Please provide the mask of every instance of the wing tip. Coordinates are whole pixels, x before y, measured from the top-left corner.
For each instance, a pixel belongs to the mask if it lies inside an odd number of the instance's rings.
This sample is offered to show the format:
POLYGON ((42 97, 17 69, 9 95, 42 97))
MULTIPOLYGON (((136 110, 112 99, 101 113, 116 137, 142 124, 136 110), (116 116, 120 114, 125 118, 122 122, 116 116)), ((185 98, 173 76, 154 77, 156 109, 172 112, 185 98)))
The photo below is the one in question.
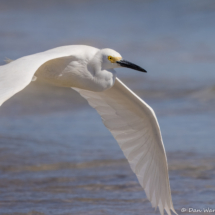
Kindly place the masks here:
MULTIPOLYGON (((167 208, 165 207, 164 209, 163 206, 158 206, 159 210, 161 215, 164 215, 164 212, 165 210, 168 215, 172 215, 171 210, 174 214, 178 215, 174 208, 173 207, 167 208)), ((156 206, 155 210, 157 208, 156 206)))

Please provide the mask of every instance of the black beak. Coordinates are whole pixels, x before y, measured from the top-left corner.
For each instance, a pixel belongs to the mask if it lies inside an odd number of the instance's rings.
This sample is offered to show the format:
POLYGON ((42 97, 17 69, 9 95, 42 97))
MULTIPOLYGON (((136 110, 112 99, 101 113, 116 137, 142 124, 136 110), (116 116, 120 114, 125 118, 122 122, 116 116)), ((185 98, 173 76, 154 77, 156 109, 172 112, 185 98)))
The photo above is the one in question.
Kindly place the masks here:
POLYGON ((121 67, 125 67, 139 71, 147 73, 148 72, 144 69, 132 63, 125 60, 119 60, 121 61, 116 61, 116 63, 118 63, 121 67))

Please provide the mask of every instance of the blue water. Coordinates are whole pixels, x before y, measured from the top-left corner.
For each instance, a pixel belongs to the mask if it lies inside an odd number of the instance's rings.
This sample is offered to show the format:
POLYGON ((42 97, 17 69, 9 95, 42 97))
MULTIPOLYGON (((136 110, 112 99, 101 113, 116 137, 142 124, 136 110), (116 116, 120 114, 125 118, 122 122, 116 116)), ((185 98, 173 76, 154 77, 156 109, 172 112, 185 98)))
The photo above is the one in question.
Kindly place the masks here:
MULTIPOLYGON (((83 44, 104 48, 108 47, 117 50, 124 58, 141 66, 147 70, 147 74, 125 69, 117 69, 118 77, 123 81, 155 110, 161 128, 168 159, 173 202, 176 210, 180 215, 181 208, 214 208, 215 196, 215 161, 214 157, 215 123, 215 47, 214 36, 215 4, 213 0, 202 1, 198 0, 182 1, 163 0, 143 1, 71 1, 67 0, 59 1, 30 1, 0 0, 0 63, 4 64, 5 57, 14 59, 62 45, 83 44)), ((37 81, 3 104, 0 111, 0 214, 57 215, 104 215, 126 215, 159 214, 153 210, 135 176, 132 172, 117 143, 102 123, 95 110, 88 106, 87 102, 72 90, 50 86, 37 81)))

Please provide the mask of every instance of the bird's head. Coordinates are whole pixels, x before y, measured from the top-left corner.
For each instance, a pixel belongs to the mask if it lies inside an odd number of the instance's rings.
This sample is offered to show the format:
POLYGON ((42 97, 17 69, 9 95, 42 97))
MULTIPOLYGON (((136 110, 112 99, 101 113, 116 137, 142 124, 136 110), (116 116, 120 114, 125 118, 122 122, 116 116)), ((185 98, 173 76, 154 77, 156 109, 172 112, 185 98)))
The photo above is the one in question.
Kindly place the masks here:
POLYGON ((130 62, 123 59, 121 55, 117 52, 111 49, 105 48, 107 49, 103 49, 100 51, 102 58, 102 65, 103 69, 112 69, 116 68, 125 67, 139 71, 144 72, 146 72, 146 70, 130 62))

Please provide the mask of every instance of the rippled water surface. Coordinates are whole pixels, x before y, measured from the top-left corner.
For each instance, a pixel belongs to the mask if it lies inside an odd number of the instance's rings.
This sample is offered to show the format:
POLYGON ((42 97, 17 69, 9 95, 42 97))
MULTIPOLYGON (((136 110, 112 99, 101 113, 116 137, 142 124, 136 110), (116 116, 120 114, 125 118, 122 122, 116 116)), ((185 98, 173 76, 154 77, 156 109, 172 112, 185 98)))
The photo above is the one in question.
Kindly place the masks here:
MULTIPOLYGON (((215 146, 215 45, 214 38, 215 2, 195 0, 185 1, 159 0, 151 1, 71 1, 67 0, 57 1, 0 0, 0 61, 2 65, 6 57, 14 59, 58 46, 73 44, 86 44, 101 48, 110 47, 120 52, 124 58, 144 67, 149 72, 145 74, 125 69, 118 69, 118 77, 122 80, 155 110, 162 132, 168 159, 173 202, 176 210, 180 215, 181 208, 215 208, 215 146)), ((154 211, 137 181, 115 140, 103 125, 97 113, 75 92, 69 89, 59 88, 35 81, 0 107, 0 215, 7 215, 106 215, 128 215, 159 214, 158 210, 154 211)))

